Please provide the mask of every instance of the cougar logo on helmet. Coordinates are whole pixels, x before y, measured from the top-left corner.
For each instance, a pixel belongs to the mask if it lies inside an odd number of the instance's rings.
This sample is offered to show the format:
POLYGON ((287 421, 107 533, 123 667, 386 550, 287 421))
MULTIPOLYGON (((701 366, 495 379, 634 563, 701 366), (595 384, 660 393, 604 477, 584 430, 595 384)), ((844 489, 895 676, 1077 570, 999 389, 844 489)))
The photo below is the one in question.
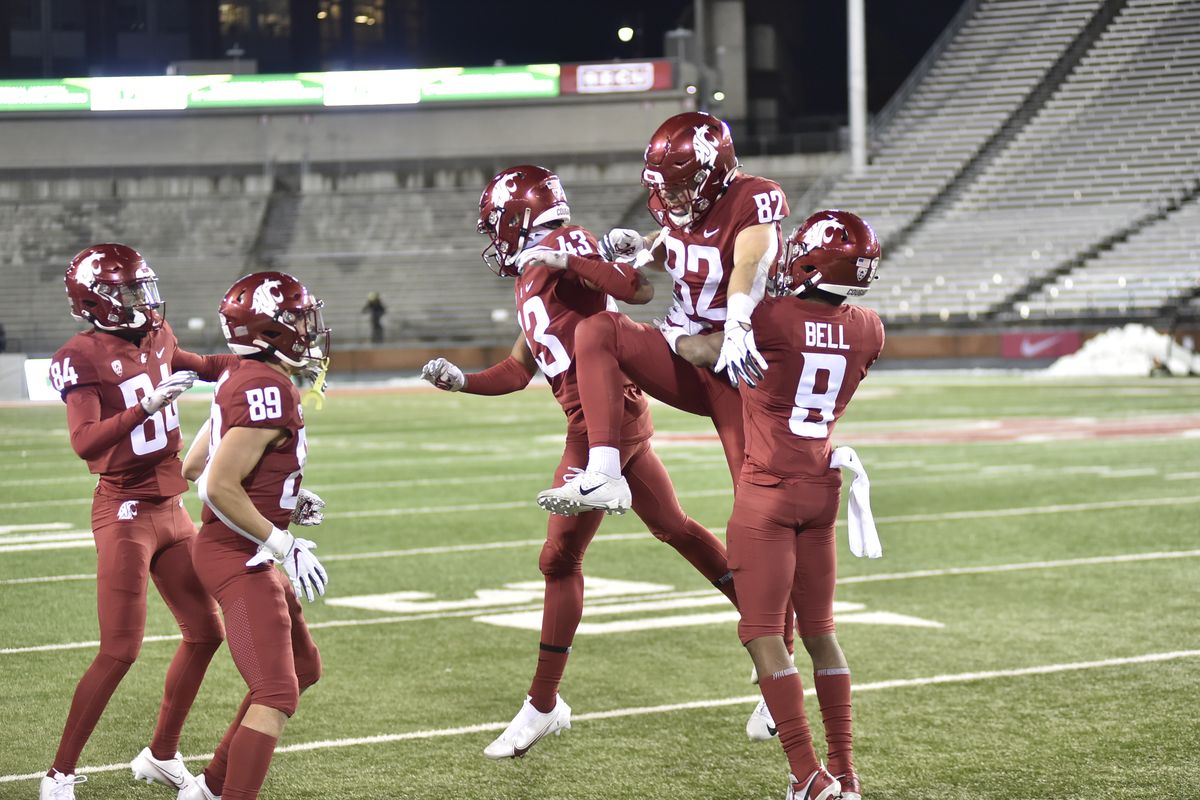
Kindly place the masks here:
POLYGON ((280 280, 267 280, 254 290, 252 297, 252 310, 257 313, 261 313, 270 316, 274 316, 284 299, 283 294, 278 290, 281 284, 280 280))
MULTIPOLYGON (((491 201, 493 205, 502 207, 511 199, 518 188, 516 183, 517 173, 510 173, 497 181, 492 190, 491 195, 491 201)), ((561 194, 561 185, 557 191, 561 194)))
POLYGON ((101 264, 103 260, 103 254, 96 253, 81 262, 75 272, 74 277, 77 283, 88 289, 92 289, 95 286, 96 280, 101 271, 101 264))
POLYGON ((846 231, 845 226, 839 221, 831 219, 817 221, 805 231, 801 242, 809 249, 821 247, 834 241, 836 231, 846 231))
POLYGON ((715 166, 717 161, 719 140, 712 134, 707 125, 700 125, 694 128, 693 147, 696 158, 699 163, 711 169, 715 166))

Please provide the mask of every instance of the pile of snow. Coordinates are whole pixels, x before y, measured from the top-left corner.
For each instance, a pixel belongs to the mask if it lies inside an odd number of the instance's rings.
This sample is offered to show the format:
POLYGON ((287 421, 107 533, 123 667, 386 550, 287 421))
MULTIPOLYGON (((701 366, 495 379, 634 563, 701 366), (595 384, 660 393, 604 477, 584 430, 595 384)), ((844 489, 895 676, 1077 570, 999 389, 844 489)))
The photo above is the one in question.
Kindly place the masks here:
POLYGON ((1094 376, 1149 376, 1158 360, 1173 375, 1200 374, 1200 358, 1192 350, 1147 326, 1132 323, 1120 328, 1113 328, 1087 341, 1080 350, 1057 360, 1045 370, 1045 374, 1051 376, 1089 377, 1094 376))

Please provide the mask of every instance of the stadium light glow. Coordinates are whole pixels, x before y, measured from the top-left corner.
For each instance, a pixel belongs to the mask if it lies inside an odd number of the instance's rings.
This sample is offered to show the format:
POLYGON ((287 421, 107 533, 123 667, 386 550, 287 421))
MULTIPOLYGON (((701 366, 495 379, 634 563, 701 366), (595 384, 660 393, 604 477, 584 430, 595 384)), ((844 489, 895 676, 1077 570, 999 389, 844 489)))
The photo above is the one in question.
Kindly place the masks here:
POLYGON ((631 41, 634 35, 634 31, 631 27, 623 26, 617 29, 617 38, 622 42, 627 43, 631 41))
POLYGON ((687 94, 692 95, 696 94, 698 88, 694 85, 688 85, 685 90, 687 94))
POLYGON ((712 98, 715 102, 722 102, 725 98, 725 92, 717 90, 713 93, 712 98))

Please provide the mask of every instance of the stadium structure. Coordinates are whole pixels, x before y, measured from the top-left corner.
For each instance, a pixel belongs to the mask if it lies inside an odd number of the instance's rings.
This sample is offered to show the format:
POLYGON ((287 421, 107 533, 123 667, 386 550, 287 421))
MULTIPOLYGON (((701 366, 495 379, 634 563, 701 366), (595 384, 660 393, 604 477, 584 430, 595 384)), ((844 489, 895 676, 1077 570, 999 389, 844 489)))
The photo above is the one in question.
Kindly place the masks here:
MULTIPOLYGON (((55 90, 8 83, 0 119, 6 133, 0 157, 0 269, 9 288, 0 302, 9 351, 44 356, 75 329, 61 309, 61 272, 70 255, 96 240, 129 241, 146 253, 171 291, 170 318, 184 343, 204 348, 218 344, 213 302, 234 277, 259 268, 280 268, 306 277, 324 297, 339 343, 338 372, 408 370, 449 345, 466 365, 481 363, 512 339, 511 290, 482 267, 474 224, 479 189, 495 170, 516 162, 543 162, 561 175, 579 222, 601 232, 612 226, 652 227, 638 181, 643 143, 660 119, 697 104, 690 63, 666 61, 472 70, 423 89, 415 73, 386 87, 368 75, 306 85, 302 76, 176 77, 65 82, 55 90), (355 347, 368 336, 361 303, 370 290, 388 301, 387 347, 355 347)), ((1071 351, 1090 333, 1129 319, 1187 331, 1200 311, 1200 133, 1200 4, 1186 0, 970 0, 870 127, 868 166, 853 171, 839 150, 757 156, 752 137, 738 139, 746 169, 779 179, 790 197, 793 223, 820 207, 844 207, 873 220, 883 242, 885 280, 869 299, 891 331, 885 364, 904 360, 1039 361, 1071 351)))

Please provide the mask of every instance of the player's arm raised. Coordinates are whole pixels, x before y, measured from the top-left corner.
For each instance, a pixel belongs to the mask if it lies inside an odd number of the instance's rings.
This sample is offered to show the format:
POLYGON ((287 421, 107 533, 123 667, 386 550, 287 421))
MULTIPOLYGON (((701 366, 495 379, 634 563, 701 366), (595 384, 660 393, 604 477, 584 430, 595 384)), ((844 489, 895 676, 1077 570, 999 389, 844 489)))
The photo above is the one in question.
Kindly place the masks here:
POLYGON ((778 254, 778 224, 772 222, 749 226, 738 233, 734 246, 734 264, 728 287, 726 319, 721 353, 713 369, 717 371, 726 371, 730 381, 735 387, 742 379, 752 388, 767 366, 755 343, 750 321, 752 313, 764 294, 767 273, 778 254))
POLYGON ((456 365, 444 358, 436 358, 428 362, 422 370, 422 378, 441 390, 454 392, 461 391, 472 394, 495 396, 512 393, 524 389, 537 371, 537 364, 523 336, 519 334, 510 354, 506 359, 480 372, 466 374, 456 365))
POLYGON ((585 286, 592 290, 605 293, 620 301, 638 305, 647 303, 654 297, 654 287, 636 265, 619 260, 608 260, 604 258, 587 257, 554 250, 534 248, 518 257, 518 263, 523 269, 526 264, 539 264, 555 269, 563 269, 577 274, 585 286))
POLYGON ((236 366, 239 357, 231 354, 225 355, 202 355, 181 349, 176 349, 172 361, 172 370, 186 370, 196 373, 202 381, 215 382, 226 369, 231 369, 236 366))
POLYGON ((133 406, 118 414, 105 418, 101 418, 101 395, 95 386, 85 385, 67 392, 65 396, 71 445, 79 457, 86 460, 97 458, 166 405, 170 404, 184 391, 191 386, 196 376, 190 372, 176 372, 133 406))

